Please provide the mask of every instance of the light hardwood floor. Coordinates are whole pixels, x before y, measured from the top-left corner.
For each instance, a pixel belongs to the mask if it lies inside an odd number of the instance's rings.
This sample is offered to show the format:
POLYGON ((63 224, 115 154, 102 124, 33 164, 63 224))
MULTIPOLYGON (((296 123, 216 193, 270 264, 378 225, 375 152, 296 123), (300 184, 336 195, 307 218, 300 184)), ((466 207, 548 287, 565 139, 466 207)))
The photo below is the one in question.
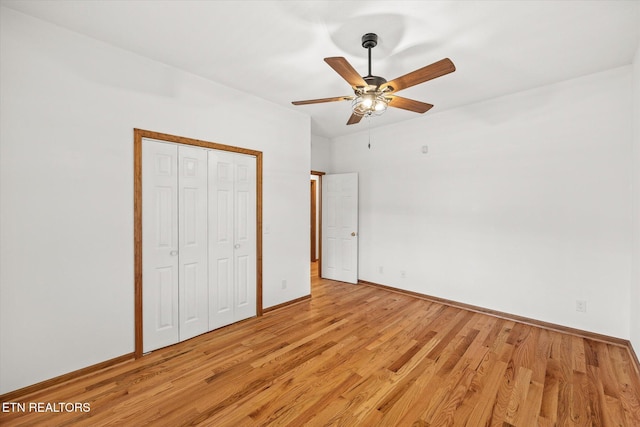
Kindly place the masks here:
POLYGON ((313 298, 149 354, 138 360, 127 362, 18 399, 22 402, 89 402, 89 413, 0 413, 0 425, 93 426, 168 426, 195 425, 239 427, 265 425, 316 426, 537 426, 640 426, 640 378, 623 347, 488 316, 365 285, 351 285, 313 278, 313 298))

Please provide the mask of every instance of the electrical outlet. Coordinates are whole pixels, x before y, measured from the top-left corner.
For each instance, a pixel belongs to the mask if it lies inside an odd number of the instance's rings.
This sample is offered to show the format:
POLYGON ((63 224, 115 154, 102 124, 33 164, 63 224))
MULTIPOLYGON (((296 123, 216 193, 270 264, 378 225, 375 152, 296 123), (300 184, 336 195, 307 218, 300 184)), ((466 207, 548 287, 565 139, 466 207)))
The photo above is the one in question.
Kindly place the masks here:
POLYGON ((282 280, 281 285, 281 289, 286 289, 287 287, 287 280, 282 280))
POLYGON ((384 273, 383 266, 379 266, 379 273, 382 274, 384 273))
POLYGON ((576 300, 576 311, 585 313, 587 310, 587 302, 583 300, 576 300))
POLYGON ((406 278, 406 273, 403 269, 401 272, 400 270, 400 274, 401 278, 406 278))

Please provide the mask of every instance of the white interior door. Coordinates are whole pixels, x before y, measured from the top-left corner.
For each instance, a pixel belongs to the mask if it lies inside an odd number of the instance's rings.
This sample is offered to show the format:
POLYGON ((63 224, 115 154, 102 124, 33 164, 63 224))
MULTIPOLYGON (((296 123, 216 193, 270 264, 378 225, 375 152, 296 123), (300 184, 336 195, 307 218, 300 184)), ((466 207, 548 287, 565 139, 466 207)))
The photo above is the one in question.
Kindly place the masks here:
POLYGON ((209 248, 210 273, 209 280, 209 329, 215 329, 256 315, 256 212, 256 164, 255 157, 212 150, 209 154, 209 207, 210 211, 209 248))
POLYGON ((322 179, 322 274, 324 278, 357 284, 358 276, 358 173, 325 174, 322 179))
POLYGON ((207 150, 201 148, 185 146, 178 146, 178 189, 179 247, 178 251, 179 267, 179 317, 180 321, 179 334, 180 341, 190 338, 208 331, 208 238, 207 232, 208 220, 207 188, 208 175, 207 150))
POLYGON ((177 146, 143 139, 142 148, 143 167, 142 172, 143 190, 142 194, 143 238, 142 246, 143 260, 143 350, 145 352, 179 342, 179 327, 178 308, 179 294, 178 229, 178 211, 177 146))

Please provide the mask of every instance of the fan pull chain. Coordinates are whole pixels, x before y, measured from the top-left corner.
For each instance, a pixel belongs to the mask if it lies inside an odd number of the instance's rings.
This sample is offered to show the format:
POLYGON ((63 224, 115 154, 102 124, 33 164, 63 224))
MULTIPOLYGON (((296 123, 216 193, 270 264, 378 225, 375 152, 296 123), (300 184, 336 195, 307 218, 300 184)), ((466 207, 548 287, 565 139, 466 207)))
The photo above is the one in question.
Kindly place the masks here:
POLYGON ((367 115, 368 131, 368 148, 371 149, 371 115, 367 115))

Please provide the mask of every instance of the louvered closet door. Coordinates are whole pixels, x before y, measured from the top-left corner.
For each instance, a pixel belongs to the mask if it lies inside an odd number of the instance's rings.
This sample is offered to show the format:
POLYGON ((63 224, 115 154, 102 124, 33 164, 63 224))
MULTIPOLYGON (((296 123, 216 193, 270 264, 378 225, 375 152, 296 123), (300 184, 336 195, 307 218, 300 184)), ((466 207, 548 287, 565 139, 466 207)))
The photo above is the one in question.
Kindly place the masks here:
POLYGON ((209 151, 209 209, 210 213, 209 246, 210 273, 209 278, 209 329, 215 329, 256 315, 256 171, 256 163, 254 157, 218 151, 209 151))
POLYGON ((143 140, 142 146, 143 166, 142 170, 143 190, 142 194, 143 238, 142 248, 143 260, 143 351, 146 352, 178 342, 179 338, 179 329, 178 304, 179 300, 178 219, 178 150, 176 145, 143 140))

